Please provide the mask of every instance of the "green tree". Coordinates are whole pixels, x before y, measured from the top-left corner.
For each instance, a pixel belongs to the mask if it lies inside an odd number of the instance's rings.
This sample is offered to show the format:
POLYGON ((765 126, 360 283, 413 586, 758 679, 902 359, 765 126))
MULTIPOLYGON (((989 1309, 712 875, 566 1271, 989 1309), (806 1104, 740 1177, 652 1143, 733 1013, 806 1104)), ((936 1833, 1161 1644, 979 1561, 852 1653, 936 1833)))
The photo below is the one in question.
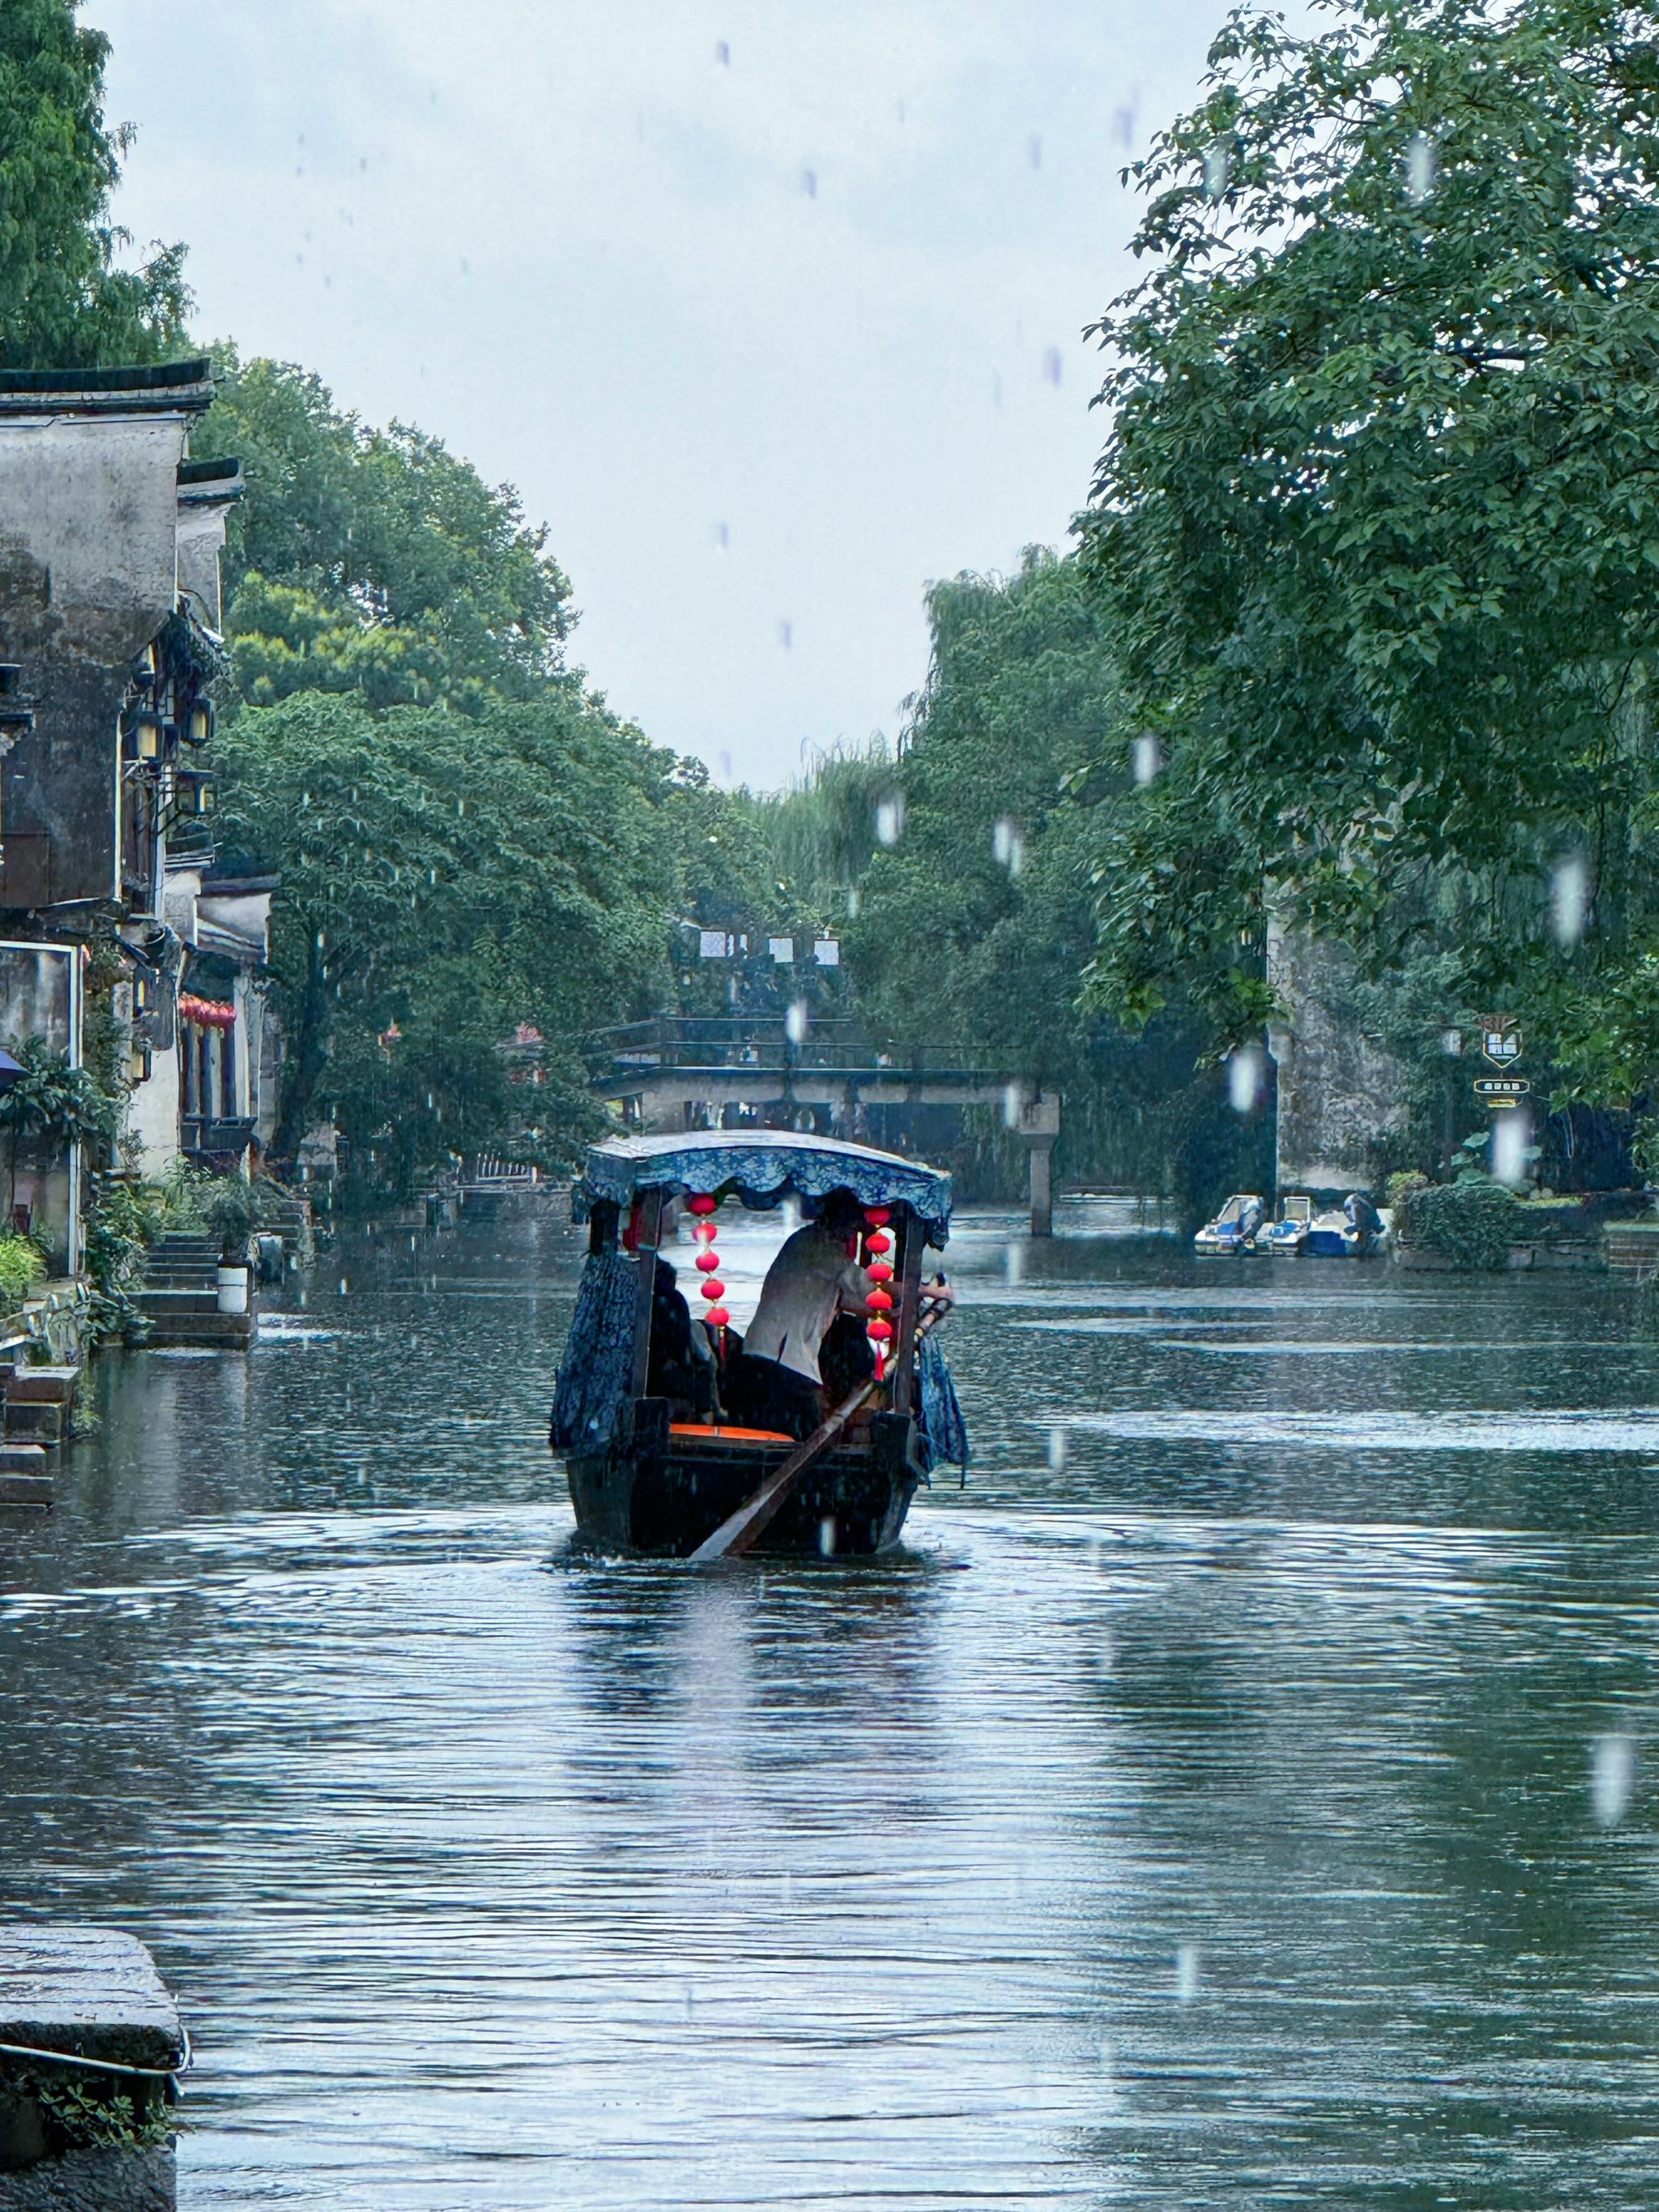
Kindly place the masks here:
POLYGON ((240 714, 220 740, 226 786, 221 816, 228 845, 280 871, 271 957, 289 1039, 289 1061, 276 1151, 289 1154, 319 1108, 338 1107, 347 1134, 366 1145, 394 1127, 398 1174, 443 1149, 513 1139, 537 1128, 549 1145, 581 1132, 586 1110, 576 1042, 583 1030, 657 1004, 666 988, 664 927, 676 887, 661 757, 565 677, 528 702, 495 702, 475 719, 434 708, 396 708, 377 718, 359 700, 309 693, 240 714), (544 1039, 540 1081, 509 1097, 503 1051, 523 1023, 544 1039))
POLYGON ((1205 100, 1162 137, 1136 173, 1151 204, 1135 246, 1151 270, 1102 321, 1111 428, 1085 527, 1086 560, 1126 671, 1129 730, 1154 735, 1167 766, 1140 805, 1102 822, 1097 996, 1133 1020, 1184 996, 1225 1040, 1257 1028, 1270 1001, 1261 956, 1269 909, 1353 945, 1376 975, 1411 951, 1459 947, 1462 993, 1522 999, 1590 1084, 1604 1081, 1638 1026, 1619 1014, 1653 966, 1655 801, 1648 673, 1659 610, 1659 42, 1651 13, 1553 0, 1494 11, 1474 0, 1368 0, 1329 7, 1328 26, 1306 37, 1253 8, 1233 14, 1212 48, 1205 100), (1550 941, 1548 867, 1566 851, 1583 855, 1594 883, 1593 935, 1575 952, 1550 941))
POLYGON ((235 684, 244 700, 266 705, 302 690, 357 694, 370 708, 445 703, 477 715, 491 698, 530 699, 562 667, 563 643, 573 621, 568 582, 509 486, 491 487, 438 440, 403 424, 380 431, 338 410, 319 377, 291 365, 240 357, 228 347, 218 350, 218 396, 196 443, 241 457, 249 492, 231 525, 224 569, 235 684))
POLYGON ((104 72, 110 46, 102 33, 76 25, 73 0, 8 0, 0 13, 0 368, 26 369, 153 362, 181 347, 190 301, 182 274, 183 246, 159 248, 136 270, 118 266, 117 254, 130 241, 110 221, 109 205, 131 132, 106 125, 103 113, 104 72))
MULTIPOLYGON (((1134 802, 1129 769, 1111 763, 1123 714, 1123 686, 1108 621, 1078 562, 1032 548, 1012 579, 959 575, 929 593, 932 660, 896 757, 874 750, 827 758, 811 785, 761 809, 781 869, 856 909, 843 928, 854 1004, 876 1039, 902 1059, 917 1048, 968 1048, 1024 1080, 1065 1091, 1064 1169, 1173 1196, 1190 1212, 1260 1176, 1262 1123, 1232 1115, 1216 1071, 1199 1066, 1199 1037, 1173 1007, 1137 1039, 1099 1008, 1080 1004, 1082 974, 1097 942, 1091 867, 1106 823, 1134 802)), ((972 1181, 1012 1183, 1024 1158, 996 1115, 971 1126, 958 1160, 972 1181)))

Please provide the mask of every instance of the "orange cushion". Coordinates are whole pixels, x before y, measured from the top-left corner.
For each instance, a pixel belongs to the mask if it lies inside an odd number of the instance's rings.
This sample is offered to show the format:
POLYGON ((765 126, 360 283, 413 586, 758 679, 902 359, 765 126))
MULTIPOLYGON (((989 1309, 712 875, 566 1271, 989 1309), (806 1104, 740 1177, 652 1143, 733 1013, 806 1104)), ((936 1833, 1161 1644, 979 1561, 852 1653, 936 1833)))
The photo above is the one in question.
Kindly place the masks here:
POLYGON ((728 1425, 713 1426, 698 1424, 671 1424, 670 1433, 674 1436, 721 1440, 758 1441, 771 1443, 794 1443, 796 1439, 786 1433, 756 1428, 728 1425))

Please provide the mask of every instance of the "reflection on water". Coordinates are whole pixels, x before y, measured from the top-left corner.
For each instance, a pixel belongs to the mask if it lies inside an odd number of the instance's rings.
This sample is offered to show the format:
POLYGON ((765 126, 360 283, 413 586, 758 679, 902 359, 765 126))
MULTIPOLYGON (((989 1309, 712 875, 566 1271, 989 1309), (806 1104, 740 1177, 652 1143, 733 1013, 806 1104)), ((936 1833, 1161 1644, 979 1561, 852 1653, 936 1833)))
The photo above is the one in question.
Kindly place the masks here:
POLYGON ((101 1434, 76 1450, 53 1519, 0 1522, 9 1910, 114 1919, 143 1932, 184 1996, 201 2051, 183 2163, 186 2206, 453 2212, 454 2208, 1039 2204, 1626 2206, 1650 2202, 1659 2091, 1649 1733, 1659 1589, 1654 1351, 1607 1284, 1573 1277, 1454 1284, 1337 1262, 1201 1267, 1102 1206, 1050 1249, 1024 1247, 1013 1217, 970 1223, 951 1251, 965 1291, 951 1345, 981 1456, 969 1486, 924 1495, 896 1559, 696 1573, 583 1556, 542 1440, 576 1254, 556 1220, 511 1218, 442 1241, 366 1243, 241 1359, 114 1358, 99 1374, 101 1434))

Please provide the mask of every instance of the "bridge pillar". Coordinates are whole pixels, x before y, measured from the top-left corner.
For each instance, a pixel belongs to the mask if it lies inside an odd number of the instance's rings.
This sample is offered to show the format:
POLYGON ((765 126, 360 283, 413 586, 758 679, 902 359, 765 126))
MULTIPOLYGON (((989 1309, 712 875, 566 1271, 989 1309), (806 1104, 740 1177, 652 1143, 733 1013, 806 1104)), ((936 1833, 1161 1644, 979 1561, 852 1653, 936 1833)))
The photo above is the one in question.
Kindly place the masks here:
POLYGON ((1053 1234, 1052 1157, 1060 1127, 1060 1101, 1058 1094, 1041 1092, 1021 1107, 1018 1133, 1028 1148, 1030 1232, 1034 1238, 1050 1238, 1053 1234))

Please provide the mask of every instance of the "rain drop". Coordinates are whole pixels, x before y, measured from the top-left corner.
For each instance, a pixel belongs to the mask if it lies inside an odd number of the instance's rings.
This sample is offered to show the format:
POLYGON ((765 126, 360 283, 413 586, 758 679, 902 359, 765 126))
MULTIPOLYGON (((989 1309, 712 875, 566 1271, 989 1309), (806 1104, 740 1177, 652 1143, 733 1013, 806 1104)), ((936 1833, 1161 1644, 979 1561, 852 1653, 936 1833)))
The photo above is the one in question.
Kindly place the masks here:
POLYGON ((1043 358, 1042 372, 1045 380, 1057 388, 1061 382, 1063 369, 1062 356, 1058 347, 1051 345, 1046 349, 1043 358))
POLYGON ((1023 835, 1012 821, 1004 817, 994 825, 992 839, 994 855, 998 863, 1006 868, 1012 876, 1018 877, 1023 868, 1024 858, 1024 844, 1023 835))
POLYGON ((1003 1097, 1003 1117, 1006 1127, 1016 1129, 1021 1126, 1026 1102, 1026 1095, 1024 1086, 1018 1083, 1011 1083, 1005 1087, 1003 1097))
POLYGON ((790 1005, 785 1018, 786 1036, 791 1044, 799 1048, 805 1040, 810 1028, 810 1011, 806 1002, 798 999, 790 1005))
POLYGON ((1175 1961, 1175 1994, 1178 2001, 1183 2003, 1190 2002, 1197 1996, 1200 1984, 1200 1954, 1198 1947, 1189 1942, 1178 1947, 1175 1961))
POLYGON ((1218 143, 1206 149, 1203 157, 1204 191, 1206 198, 1212 204, 1220 201, 1226 191, 1231 172, 1231 152, 1226 145, 1218 143))
POLYGON ((836 1552, 837 1530, 836 1519, 832 1516, 825 1516, 820 1521, 818 1533, 818 1546, 822 1556, 831 1557, 836 1552))
POLYGON ((1134 739, 1131 750, 1132 769, 1135 783, 1139 786, 1150 785, 1155 779, 1162 767, 1162 752, 1158 739, 1152 733, 1145 733, 1134 739))
POLYGON ((1491 1170, 1495 1179, 1512 1188, 1520 1187, 1528 1178, 1530 1123, 1523 1108, 1507 1108, 1495 1115, 1491 1141, 1491 1170))
POLYGON ((1551 925, 1556 941, 1565 950, 1571 950, 1579 943, 1586 928, 1589 896, 1589 866, 1580 854, 1568 854, 1558 861, 1553 873, 1551 890, 1551 925))
POLYGON ((1591 1795, 1593 1814, 1598 1826, 1607 1829, 1619 1824, 1628 1808, 1633 1791, 1636 1750, 1632 1737, 1622 1733, 1610 1733, 1594 1739, 1591 1747, 1591 1795))
POLYGON ((1230 1104, 1241 1115, 1255 1111, 1260 1102, 1263 1087, 1264 1073, 1261 1053, 1255 1047, 1244 1047, 1233 1051, 1226 1062, 1230 1104))
POLYGON ((1406 152, 1406 188, 1407 198, 1413 206, 1420 206, 1433 194, 1437 175, 1437 147, 1433 138, 1420 131, 1413 134, 1407 143, 1406 152))
POLYGON ((1054 1425, 1048 1429, 1047 1445, 1047 1462, 1051 1472, 1058 1473, 1063 1470, 1066 1463, 1068 1445, 1067 1431, 1063 1426, 1054 1425))
POLYGON ((879 845, 890 848, 897 844, 902 834, 905 822, 905 805, 902 796, 896 794, 879 802, 875 808, 874 817, 875 834, 879 845))

